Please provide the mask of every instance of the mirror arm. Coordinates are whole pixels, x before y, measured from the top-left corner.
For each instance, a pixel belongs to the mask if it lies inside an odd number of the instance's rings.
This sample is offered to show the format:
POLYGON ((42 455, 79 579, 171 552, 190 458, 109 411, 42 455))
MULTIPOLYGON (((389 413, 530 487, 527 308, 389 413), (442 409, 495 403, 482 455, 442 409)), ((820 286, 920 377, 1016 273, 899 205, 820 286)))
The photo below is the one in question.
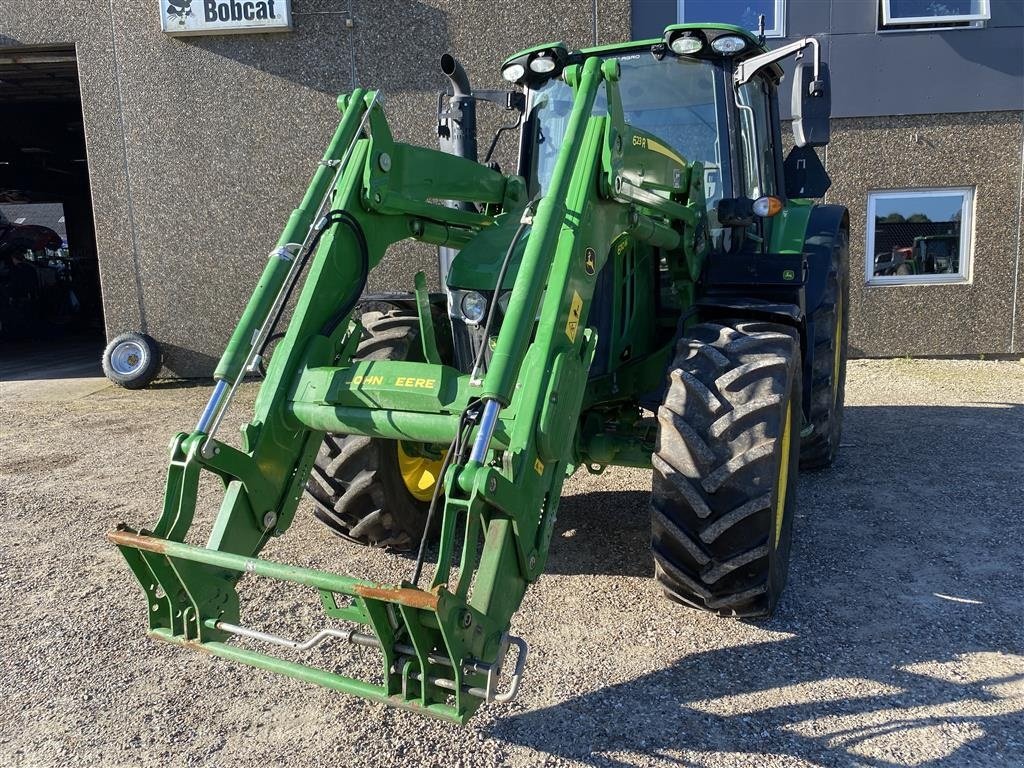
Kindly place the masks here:
MULTIPOLYGON (((740 86, 746 83, 762 68, 796 53, 800 53, 803 49, 809 45, 813 47, 814 58, 813 62, 814 70, 814 81, 811 85, 812 89, 819 87, 820 45, 818 40, 813 37, 806 37, 762 54, 741 61, 737 66, 735 76, 735 85, 740 86)), ((812 91, 812 95, 819 95, 812 91)))

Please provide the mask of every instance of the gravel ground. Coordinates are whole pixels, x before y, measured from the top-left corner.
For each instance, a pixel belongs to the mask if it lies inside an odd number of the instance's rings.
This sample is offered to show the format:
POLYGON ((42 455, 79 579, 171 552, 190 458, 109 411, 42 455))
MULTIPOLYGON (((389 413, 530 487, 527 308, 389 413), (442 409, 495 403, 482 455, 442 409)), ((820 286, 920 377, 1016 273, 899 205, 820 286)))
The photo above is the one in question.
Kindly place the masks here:
MULTIPOLYGON (((512 629, 531 643, 530 667, 520 697, 508 707, 488 706, 463 729, 144 639, 144 601, 122 560, 102 535, 122 519, 141 526, 155 520, 161 495, 168 437, 191 424, 209 392, 206 387, 173 385, 136 393, 81 385, 62 397, 60 381, 0 386, 0 594, 3 598, 0 724, 0 765, 90 765, 716 766, 1024 766, 1024 528, 1020 520, 1024 462, 1024 367, 1021 363, 894 360, 851 363, 844 448, 835 468, 802 478, 790 585, 775 619, 758 623, 718 620, 663 601, 652 580, 645 506, 650 472, 626 470, 570 479, 561 508, 548 572, 529 593, 512 629)), ((386 580, 408 572, 409 560, 339 543, 313 521, 304 504, 291 531, 268 549, 267 556, 386 580)), ((244 583, 245 622, 302 636, 320 624, 313 595, 260 580, 244 583)), ((365 669, 373 660, 352 650, 351 669, 365 669)))

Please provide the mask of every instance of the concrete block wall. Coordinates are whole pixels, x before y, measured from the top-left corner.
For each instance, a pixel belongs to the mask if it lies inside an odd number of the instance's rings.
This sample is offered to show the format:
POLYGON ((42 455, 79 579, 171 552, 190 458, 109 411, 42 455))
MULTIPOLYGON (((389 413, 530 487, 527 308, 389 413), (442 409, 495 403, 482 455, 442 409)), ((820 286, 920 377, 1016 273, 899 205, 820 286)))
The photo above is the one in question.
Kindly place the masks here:
POLYGON ((875 117, 833 120, 832 140, 827 149, 827 168, 833 182, 827 199, 850 209, 851 239, 851 355, 872 357, 1019 354, 1024 350, 1021 321, 1020 268, 1021 260, 1020 226, 1022 147, 1024 143, 1024 112, 987 112, 962 114, 875 117), (971 281, 964 284, 866 285, 865 272, 868 191, 927 187, 973 187, 975 192, 971 281))
MULTIPOLYGON (((63 0, 27 0, 0 6, 0 46, 74 44, 77 51, 108 337, 136 328, 154 335, 165 351, 166 374, 187 377, 209 375, 290 212, 299 201, 337 123, 336 95, 359 85, 380 88, 397 139, 435 147, 436 99, 446 82, 437 65, 442 54, 450 51, 462 60, 478 87, 500 87, 500 61, 522 47, 556 38, 576 47, 629 38, 629 0, 606 0, 561 6, 536 0, 489 2, 474 0, 293 0, 294 31, 288 33, 174 38, 160 32, 158 0, 124 0, 115 4, 86 4, 63 0)), ((411 289, 413 273, 424 268, 437 279, 434 249, 404 246, 389 254, 375 274, 371 289, 411 289)), ((484 120, 484 127, 496 124, 500 114, 484 120)))

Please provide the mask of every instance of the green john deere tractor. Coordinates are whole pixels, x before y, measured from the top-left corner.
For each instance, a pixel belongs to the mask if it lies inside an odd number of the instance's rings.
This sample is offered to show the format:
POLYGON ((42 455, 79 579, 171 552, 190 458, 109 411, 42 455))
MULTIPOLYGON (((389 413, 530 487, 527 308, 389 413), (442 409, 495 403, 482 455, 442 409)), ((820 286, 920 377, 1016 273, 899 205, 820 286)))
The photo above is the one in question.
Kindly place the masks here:
POLYGON ((813 37, 768 52, 756 37, 732 25, 674 25, 659 38, 573 52, 554 42, 508 58, 502 73, 516 90, 474 92, 456 60, 441 60, 455 91, 438 112, 444 152, 394 142, 377 92, 358 89, 338 100, 342 120, 300 206, 293 212, 215 373, 216 387, 194 430, 174 437, 163 513, 151 531, 122 527, 110 534, 144 590, 151 636, 383 702, 464 723, 483 702, 510 700, 524 675, 528 644, 507 631, 526 589, 544 570, 564 479, 582 466, 594 473, 612 465, 654 468, 650 509, 656 577, 671 600, 727 616, 758 617, 772 612, 786 583, 798 467, 827 467, 839 447, 846 354, 848 216, 844 208, 813 203, 829 183, 813 149, 829 140, 829 76, 813 37), (267 541, 288 531, 304 492, 311 497, 317 518, 345 540, 418 552, 405 582, 384 584, 259 558, 267 541), (244 573, 317 589, 330 625, 306 640, 293 640, 242 624, 237 585, 244 573), (440 246, 443 293, 431 294, 421 273, 411 294, 365 296, 366 277, 391 245, 409 238, 440 246), (519 166, 512 175, 476 158, 475 106, 489 100, 519 114, 519 166), (366 681, 304 663, 301 652, 325 641, 356 644, 380 659, 378 679, 366 681), (221 478, 224 498, 206 547, 186 544, 203 471, 221 478), (242 379, 259 370, 265 377, 238 448, 216 438, 242 379), (784 161, 776 92, 784 56, 813 54, 796 65, 792 98, 794 148, 784 161), (284 309, 298 289, 289 322, 278 332, 284 309), (275 656, 254 644, 289 649, 275 656))

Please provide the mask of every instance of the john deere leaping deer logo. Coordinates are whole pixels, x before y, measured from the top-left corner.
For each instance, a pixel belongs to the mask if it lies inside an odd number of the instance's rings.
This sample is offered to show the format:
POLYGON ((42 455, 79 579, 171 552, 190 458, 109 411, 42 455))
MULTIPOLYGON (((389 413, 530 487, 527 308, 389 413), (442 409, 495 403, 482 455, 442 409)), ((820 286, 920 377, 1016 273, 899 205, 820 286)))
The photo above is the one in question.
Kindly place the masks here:
POLYGON ((593 276, 596 271, 596 253, 594 249, 588 247, 585 252, 584 261, 584 267, 587 275, 593 276))
POLYGON ((185 26, 187 18, 192 16, 191 4, 194 0, 168 0, 167 14, 169 23, 176 23, 180 26, 185 26))

